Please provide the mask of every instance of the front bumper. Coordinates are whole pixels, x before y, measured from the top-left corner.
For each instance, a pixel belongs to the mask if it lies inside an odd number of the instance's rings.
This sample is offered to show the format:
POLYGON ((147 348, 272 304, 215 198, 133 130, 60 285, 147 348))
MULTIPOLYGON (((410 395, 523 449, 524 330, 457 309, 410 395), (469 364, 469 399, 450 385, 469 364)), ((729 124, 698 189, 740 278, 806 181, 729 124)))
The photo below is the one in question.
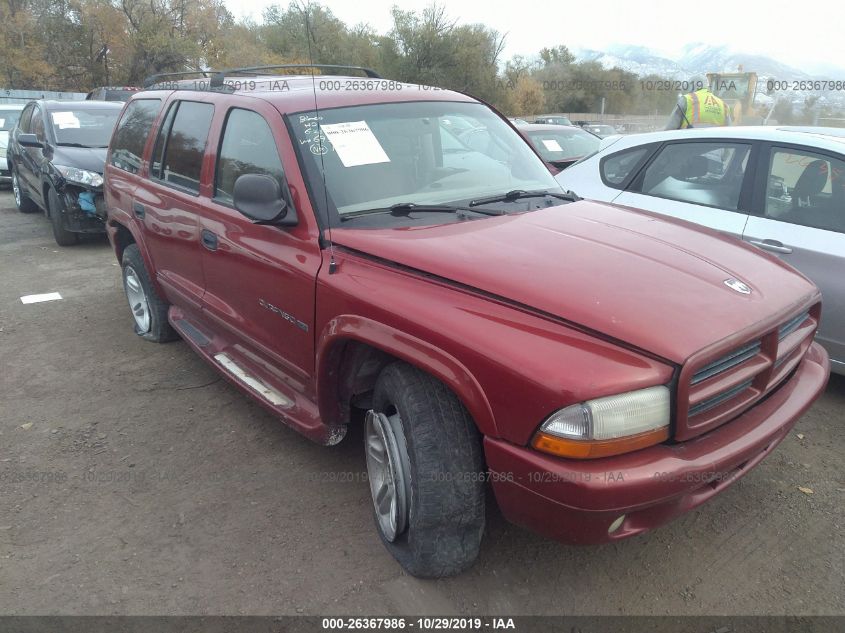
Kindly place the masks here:
POLYGON ((830 370, 827 352, 814 342, 791 377, 767 398, 730 422, 694 439, 672 445, 662 444, 628 454, 594 460, 571 460, 558 458, 485 436, 484 446, 492 484, 499 506, 507 519, 550 538, 572 544, 596 544, 629 537, 657 527, 703 503, 723 490, 754 467, 777 446, 825 388, 830 370), (609 534, 608 529, 622 515, 626 516, 617 529, 609 534))

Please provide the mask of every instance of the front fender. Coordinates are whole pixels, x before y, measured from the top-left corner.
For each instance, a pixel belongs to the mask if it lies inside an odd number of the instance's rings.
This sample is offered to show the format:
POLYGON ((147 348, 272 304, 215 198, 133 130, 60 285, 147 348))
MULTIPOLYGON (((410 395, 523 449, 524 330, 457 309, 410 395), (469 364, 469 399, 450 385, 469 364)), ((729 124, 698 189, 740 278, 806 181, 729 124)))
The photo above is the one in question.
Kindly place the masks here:
POLYGON ((338 358, 347 342, 353 341, 366 344, 417 367, 436 377, 452 389, 470 413, 483 435, 499 436, 491 406, 480 384, 467 368, 452 355, 424 340, 415 337, 383 323, 368 318, 355 315, 339 315, 327 322, 320 334, 317 343, 317 398, 321 417, 329 425, 343 418, 339 406, 338 358))

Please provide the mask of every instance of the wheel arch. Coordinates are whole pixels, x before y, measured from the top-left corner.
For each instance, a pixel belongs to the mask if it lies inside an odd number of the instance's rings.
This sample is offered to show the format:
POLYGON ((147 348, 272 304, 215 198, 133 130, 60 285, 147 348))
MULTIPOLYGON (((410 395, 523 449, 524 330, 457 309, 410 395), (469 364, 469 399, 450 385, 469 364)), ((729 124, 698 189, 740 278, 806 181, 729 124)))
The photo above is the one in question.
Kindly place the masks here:
POLYGON ((432 375, 452 390, 469 412, 482 435, 498 436, 495 420, 490 404, 481 386, 469 370, 460 361, 436 346, 385 324, 361 316, 341 315, 326 323, 318 339, 316 363, 316 381, 317 399, 321 417, 327 425, 347 424, 350 420, 350 413, 353 406, 367 403, 366 398, 371 391, 382 368, 394 361, 403 361, 432 375))

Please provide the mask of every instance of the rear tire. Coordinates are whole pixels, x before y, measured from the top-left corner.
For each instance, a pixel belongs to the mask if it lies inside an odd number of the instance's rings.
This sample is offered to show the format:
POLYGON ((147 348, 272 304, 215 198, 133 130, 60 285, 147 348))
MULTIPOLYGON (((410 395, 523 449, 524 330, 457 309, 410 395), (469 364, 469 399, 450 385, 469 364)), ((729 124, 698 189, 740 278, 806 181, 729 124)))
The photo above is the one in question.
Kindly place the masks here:
POLYGON ((365 433, 368 475, 373 499, 376 527, 385 546, 407 572, 417 577, 432 578, 454 575, 470 567, 477 558, 485 524, 484 467, 480 434, 469 414, 455 394, 443 383, 426 373, 403 362, 396 362, 384 368, 377 381, 373 398, 373 409, 367 413, 365 433))
POLYGON ((16 206, 19 212, 24 213, 32 213, 38 210, 37 206, 22 190, 15 168, 13 167, 11 171, 12 173, 12 189, 16 206))
POLYGON ((169 304, 158 296, 152 284, 139 249, 136 244, 131 244, 125 248, 122 258, 122 272, 124 288, 135 323, 135 332, 141 337, 154 342, 162 343, 176 340, 178 335, 167 320, 169 304))
POLYGON ((57 244, 61 246, 68 246, 75 245, 78 241, 78 234, 70 231, 65 228, 65 221, 64 204, 55 189, 51 185, 48 192, 49 209, 48 212, 52 227, 54 237, 57 244))

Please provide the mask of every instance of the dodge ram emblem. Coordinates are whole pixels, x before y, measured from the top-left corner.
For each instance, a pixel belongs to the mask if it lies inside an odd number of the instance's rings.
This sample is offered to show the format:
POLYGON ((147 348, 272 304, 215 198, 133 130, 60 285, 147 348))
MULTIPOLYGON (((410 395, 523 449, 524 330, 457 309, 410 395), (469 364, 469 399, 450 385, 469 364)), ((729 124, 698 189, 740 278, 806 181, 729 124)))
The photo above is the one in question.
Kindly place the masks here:
POLYGON ((726 286, 739 293, 747 295, 751 294, 752 290, 748 285, 741 281, 735 278, 729 278, 723 282, 726 286))

